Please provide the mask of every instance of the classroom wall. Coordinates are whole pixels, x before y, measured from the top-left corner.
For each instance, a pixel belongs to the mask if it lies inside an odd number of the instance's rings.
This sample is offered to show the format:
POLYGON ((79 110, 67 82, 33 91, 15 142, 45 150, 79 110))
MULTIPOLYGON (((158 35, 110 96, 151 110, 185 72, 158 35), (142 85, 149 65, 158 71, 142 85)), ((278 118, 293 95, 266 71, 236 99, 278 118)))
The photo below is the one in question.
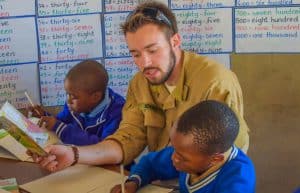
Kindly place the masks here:
POLYGON ((232 56, 232 69, 237 75, 240 81, 244 96, 245 112, 245 117, 251 130, 250 135, 250 148, 248 153, 252 159, 255 165, 257 174, 257 193, 290 193, 300 186, 300 157, 299 142, 300 130, 299 126, 300 110, 300 85, 299 87, 300 78, 299 74, 300 70, 300 54, 237 54, 232 56))

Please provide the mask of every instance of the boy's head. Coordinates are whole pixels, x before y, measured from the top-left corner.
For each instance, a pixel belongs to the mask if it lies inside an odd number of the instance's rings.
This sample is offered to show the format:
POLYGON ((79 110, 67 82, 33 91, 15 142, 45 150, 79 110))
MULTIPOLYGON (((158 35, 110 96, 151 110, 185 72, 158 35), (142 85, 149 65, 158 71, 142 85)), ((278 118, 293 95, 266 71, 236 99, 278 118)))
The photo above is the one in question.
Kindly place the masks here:
POLYGON ((209 100, 201 102, 184 112, 172 129, 170 137, 175 150, 172 156, 173 163, 177 170, 189 173, 195 173, 200 174, 202 173, 214 165, 224 160, 224 155, 223 153, 230 149, 234 142, 239 130, 239 122, 234 112, 226 105, 216 101, 209 100))
POLYGON ((168 39, 178 32, 176 17, 175 16, 169 8, 164 4, 159 2, 153 1, 147 1, 145 2, 140 4, 128 15, 126 21, 120 26, 125 36, 127 32, 135 32, 141 27, 147 24, 154 24, 158 26, 165 32, 167 39, 168 39))
POLYGON ((86 60, 79 63, 72 68, 70 70, 67 74, 65 78, 64 85, 66 91, 67 97, 67 102, 70 109, 75 112, 80 113, 88 113, 101 102, 104 96, 108 81, 108 75, 106 70, 101 64, 96 61, 92 60, 86 60))

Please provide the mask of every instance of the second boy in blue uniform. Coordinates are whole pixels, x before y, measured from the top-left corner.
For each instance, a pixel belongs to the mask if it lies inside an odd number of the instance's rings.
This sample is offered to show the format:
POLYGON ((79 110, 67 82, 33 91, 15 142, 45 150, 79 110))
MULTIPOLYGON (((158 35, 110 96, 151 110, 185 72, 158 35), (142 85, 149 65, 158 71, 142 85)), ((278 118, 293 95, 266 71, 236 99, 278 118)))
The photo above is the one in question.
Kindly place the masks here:
MULTIPOLYGON (((86 60, 76 65, 67 73, 64 83, 67 96, 67 100, 62 111, 55 117, 47 113, 37 105, 34 109, 38 110, 40 115, 46 115, 40 117, 40 125, 45 124, 46 128, 54 131, 63 143, 78 145, 88 145, 97 143, 105 138, 109 135, 113 134, 118 127, 122 117, 121 112, 125 101, 122 96, 119 95, 109 88, 107 87, 108 79, 108 74, 102 65, 96 61, 90 60, 86 60)), ((34 113, 37 111, 31 111, 34 113)))
MULTIPOLYGON (((179 178, 180 193, 255 193, 255 172, 254 167, 250 159, 239 149, 234 144, 234 142, 239 130, 239 122, 233 111, 226 105, 219 102, 210 100, 211 101, 204 101, 194 106, 181 115, 178 121, 171 130, 170 139, 173 147, 168 147, 158 152, 152 152, 144 156, 131 170, 130 175, 125 184, 126 193, 134 193, 141 187, 150 183, 155 180, 167 180, 175 178, 179 178)), ((111 193, 121 193, 121 187, 118 185, 112 189, 111 193)))

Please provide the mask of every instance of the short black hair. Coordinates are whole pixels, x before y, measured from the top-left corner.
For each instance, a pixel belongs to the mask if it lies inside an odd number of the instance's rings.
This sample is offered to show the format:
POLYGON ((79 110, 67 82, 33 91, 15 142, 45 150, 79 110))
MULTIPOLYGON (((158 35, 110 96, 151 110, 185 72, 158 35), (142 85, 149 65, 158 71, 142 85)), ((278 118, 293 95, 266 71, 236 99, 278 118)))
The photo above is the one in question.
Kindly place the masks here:
POLYGON ((81 62, 80 62, 70 69, 65 78, 65 80, 69 79, 68 80, 75 84, 81 89, 85 90, 87 92, 91 93, 95 92, 100 91, 104 93, 107 87, 108 81, 108 74, 106 70, 102 64, 94 60, 85 60, 81 62))
POLYGON ((216 101, 212 100, 208 100, 199 103, 189 109, 180 116, 177 126, 176 131, 185 135, 189 134, 193 134, 193 141, 199 150, 199 152, 205 153, 209 155, 216 153, 223 153, 227 151, 233 144, 238 134, 239 130, 239 122, 237 117, 235 113, 226 104, 216 101))
POLYGON ((167 8, 169 7, 163 3, 155 1, 145 1, 137 6, 128 16, 125 22, 121 24, 121 29, 125 36, 127 32, 135 32, 141 27, 147 24, 151 23, 160 26, 165 32, 167 38, 171 37, 175 34, 178 33, 178 30, 176 18, 174 14, 171 9, 167 8), (162 22, 158 19, 154 19, 157 17, 150 17, 142 13, 144 9, 150 9, 158 11, 164 16, 160 17, 163 18, 162 21, 167 20, 167 22, 162 22))

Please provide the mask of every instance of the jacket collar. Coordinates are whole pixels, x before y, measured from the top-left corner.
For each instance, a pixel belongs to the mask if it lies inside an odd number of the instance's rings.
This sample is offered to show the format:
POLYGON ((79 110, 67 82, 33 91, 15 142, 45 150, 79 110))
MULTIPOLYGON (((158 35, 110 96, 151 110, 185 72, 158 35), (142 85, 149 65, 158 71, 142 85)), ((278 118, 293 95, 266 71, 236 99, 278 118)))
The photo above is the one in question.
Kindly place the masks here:
POLYGON ((109 89, 107 88, 105 92, 105 94, 104 98, 91 112, 87 113, 80 113, 80 116, 84 117, 88 117, 92 118, 96 116, 100 113, 103 112, 110 103, 111 101, 111 99, 109 95, 109 89))
POLYGON ((187 56, 186 58, 187 53, 185 52, 184 51, 182 56, 184 57, 179 79, 176 85, 176 87, 171 94, 169 92, 164 84, 156 85, 150 85, 151 90, 155 93, 159 93, 158 97, 159 101, 164 100, 163 107, 164 110, 168 109, 173 108, 176 106, 176 101, 182 102, 187 100, 189 88, 188 85, 185 84, 186 78, 186 68, 188 61, 187 56))

